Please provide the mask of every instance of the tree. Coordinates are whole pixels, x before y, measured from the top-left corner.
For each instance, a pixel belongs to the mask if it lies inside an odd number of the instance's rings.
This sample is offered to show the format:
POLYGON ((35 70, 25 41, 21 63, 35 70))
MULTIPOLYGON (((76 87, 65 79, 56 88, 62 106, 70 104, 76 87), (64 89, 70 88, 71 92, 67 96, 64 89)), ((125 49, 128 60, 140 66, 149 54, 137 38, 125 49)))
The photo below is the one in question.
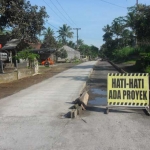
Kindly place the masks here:
POLYGON ((106 32, 103 36, 103 41, 107 41, 106 42, 110 40, 112 40, 113 33, 111 32, 106 32))
POLYGON ((68 46, 74 49, 75 49, 76 45, 73 41, 69 41, 67 44, 68 46))
POLYGON ((137 37, 137 39, 139 42, 146 41, 150 40, 150 6, 142 5, 144 4, 139 4, 138 7, 131 7, 127 10, 129 11, 126 17, 127 25, 132 29, 133 33, 133 35, 137 37))
POLYGON ((102 29, 105 33, 103 36, 103 41, 105 41, 108 45, 109 41, 112 41, 113 34, 111 30, 111 25, 110 27, 107 23, 106 27, 105 25, 103 29, 102 29))
POLYGON ((135 24, 136 33, 138 41, 149 41, 150 39, 150 6, 143 5, 139 5, 138 8, 136 15, 136 19, 135 24))
POLYGON ((98 56, 99 52, 99 50, 96 46, 92 45, 91 47, 90 45, 91 57, 92 58, 96 58, 98 56))
POLYGON ((44 19, 48 17, 48 16, 45 10, 45 7, 32 6, 29 1, 21 0, 16 1, 14 0, 1 0, 0 7, 0 27, 3 28, 3 27, 12 29, 12 38, 21 38, 29 41, 33 41, 37 40, 37 35, 41 33, 41 31, 45 28, 44 25, 44 19))
POLYGON ((91 46, 84 44, 79 47, 79 52, 80 50, 81 55, 86 56, 90 57, 88 58, 91 59, 96 58, 97 57, 99 52, 98 48, 93 45, 91 46))
POLYGON ((90 46, 89 46, 85 44, 81 45, 79 48, 79 52, 80 50, 81 55, 88 56, 90 55, 90 46))
POLYGON ((39 56, 40 55, 36 54, 30 52, 30 48, 26 48, 22 50, 23 51, 18 52, 16 56, 15 55, 15 59, 20 60, 18 59, 28 60, 29 62, 29 66, 27 66, 32 68, 33 67, 33 63, 35 59, 39 58, 39 56))
POLYGON ((68 57, 67 51, 63 48, 58 51, 56 53, 57 59, 59 57, 63 59, 68 57))
POLYGON ((117 18, 113 20, 112 25, 112 30, 113 34, 115 34, 118 40, 119 36, 121 36, 122 32, 122 31, 124 27, 120 22, 121 21, 117 18))
MULTIPOLYGON (((135 13, 133 12, 128 12, 127 16, 125 16, 126 26, 130 28, 134 31, 135 27, 135 13)), ((130 9, 129 8, 129 10, 130 10, 130 9)))
POLYGON ((57 47, 57 44, 54 36, 54 32, 49 26, 46 30, 45 32, 44 30, 43 36, 44 34, 44 38, 43 43, 41 47, 42 48, 52 48, 57 47))
POLYGON ((72 30, 70 26, 67 26, 67 24, 63 24, 63 26, 58 29, 60 30, 57 31, 59 34, 58 38, 61 39, 63 44, 67 44, 67 38, 72 38, 74 33, 70 30, 72 30))
POLYGON ((79 47, 84 44, 84 41, 82 39, 78 39, 78 45, 79 47))
POLYGON ((101 29, 105 32, 111 32, 111 26, 107 24, 107 25, 103 27, 105 28, 101 29))

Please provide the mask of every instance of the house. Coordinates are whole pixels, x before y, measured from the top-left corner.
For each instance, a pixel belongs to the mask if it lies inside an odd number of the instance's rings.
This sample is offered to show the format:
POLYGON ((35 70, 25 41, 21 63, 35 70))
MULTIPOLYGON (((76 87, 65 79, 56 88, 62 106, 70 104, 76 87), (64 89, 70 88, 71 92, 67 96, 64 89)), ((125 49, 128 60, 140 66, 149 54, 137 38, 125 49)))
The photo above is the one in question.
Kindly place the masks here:
POLYGON ((55 56, 56 49, 51 49, 53 48, 49 49, 51 48, 40 48, 42 49, 38 49, 30 50, 31 52, 39 55, 39 60, 37 60, 41 63, 43 61, 44 61, 49 58, 50 58, 54 63, 56 59, 55 56))
MULTIPOLYGON (((80 59, 80 52, 66 45, 64 45, 64 46, 58 49, 58 51, 62 49, 66 50, 67 54, 68 55, 66 59, 68 60, 75 59, 75 58, 80 59)), ((58 61, 61 61, 61 58, 58 58, 58 61)))
POLYGON ((34 49, 39 50, 41 47, 41 43, 39 42, 35 43, 28 43, 31 48, 34 49))
POLYGON ((2 47, 1 51, 7 52, 7 53, 9 57, 9 59, 4 63, 14 63, 14 66, 17 67, 17 63, 15 59, 14 58, 14 57, 17 53, 18 52, 22 50, 23 49, 29 45, 22 40, 18 39, 13 39, 9 41, 2 47))

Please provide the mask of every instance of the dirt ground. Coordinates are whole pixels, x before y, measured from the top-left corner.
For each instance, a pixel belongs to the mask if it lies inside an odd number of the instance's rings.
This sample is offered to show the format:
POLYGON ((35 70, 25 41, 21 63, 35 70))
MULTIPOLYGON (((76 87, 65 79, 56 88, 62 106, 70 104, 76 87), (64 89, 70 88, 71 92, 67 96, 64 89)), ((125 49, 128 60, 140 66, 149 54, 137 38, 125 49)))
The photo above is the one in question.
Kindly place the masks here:
MULTIPOLYGON (((1 83, 0 86, 0 99, 18 92, 21 90, 38 83, 55 75, 76 65, 78 64, 72 63, 62 63, 55 65, 48 68, 49 67, 40 67, 39 72, 42 73, 34 76, 33 76, 25 78, 15 81, 8 83, 1 83)), ((99 60, 93 69, 93 73, 94 77, 90 78, 88 82, 88 84, 94 88, 98 88, 99 84, 98 85, 100 79, 99 78, 101 72, 98 71, 104 70, 101 68, 101 64, 99 60)), ((122 66, 120 63, 119 67, 123 68, 125 71, 129 71, 130 70, 129 66, 122 66)), ((90 95, 90 99, 93 99, 95 96, 95 94, 89 93, 90 95)), ((116 69, 112 66, 107 67, 107 69, 114 70, 116 69)), ((100 88, 106 89, 106 83, 100 88)), ((89 86, 88 87, 87 85, 86 90, 89 91, 89 86)))
POLYGON ((59 64, 52 66, 48 68, 49 67, 40 67, 39 72, 42 73, 34 76, 28 77, 15 81, 8 83, 1 83, 0 86, 0 99, 13 94, 19 92, 19 91, 31 86, 34 84, 36 84, 53 76, 57 74, 74 66, 78 64, 72 63, 63 63, 59 64))

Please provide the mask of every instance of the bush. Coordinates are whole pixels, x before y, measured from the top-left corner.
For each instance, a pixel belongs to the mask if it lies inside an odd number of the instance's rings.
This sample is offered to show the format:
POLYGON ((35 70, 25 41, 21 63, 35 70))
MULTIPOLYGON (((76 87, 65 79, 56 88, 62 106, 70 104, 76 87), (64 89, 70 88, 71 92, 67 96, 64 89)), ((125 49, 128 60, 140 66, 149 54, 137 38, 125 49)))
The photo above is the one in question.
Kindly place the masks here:
POLYGON ((150 66, 148 65, 144 70, 144 72, 149 73, 150 73, 150 66))
POLYGON ((67 58, 68 56, 67 51, 63 48, 61 49, 60 50, 56 52, 57 57, 59 57, 63 59, 67 58))
POLYGON ((132 57, 134 57, 138 55, 139 53, 139 49, 131 47, 123 47, 125 48, 115 50, 113 53, 113 57, 115 61, 121 61, 122 62, 132 59, 132 57))
POLYGON ((143 61, 141 59, 137 59, 139 60, 136 60, 135 67, 136 70, 141 71, 143 70, 145 65, 143 61))
POLYGON ((13 58, 16 60, 23 59, 24 60, 28 60, 29 62, 29 66, 27 67, 32 68, 33 67, 33 63, 35 59, 39 58, 39 55, 34 53, 30 52, 30 49, 26 48, 27 49, 24 49, 16 54, 18 55, 13 58))
POLYGON ((76 58, 78 57, 73 57, 75 58, 71 60, 71 62, 76 63, 80 63, 81 62, 80 59, 76 58))

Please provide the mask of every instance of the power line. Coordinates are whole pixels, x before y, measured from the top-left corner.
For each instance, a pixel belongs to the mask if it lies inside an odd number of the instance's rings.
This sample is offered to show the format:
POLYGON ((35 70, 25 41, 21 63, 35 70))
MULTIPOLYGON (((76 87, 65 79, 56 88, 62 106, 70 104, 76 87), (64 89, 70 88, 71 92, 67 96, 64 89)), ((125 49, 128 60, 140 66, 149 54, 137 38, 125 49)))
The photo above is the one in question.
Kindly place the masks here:
POLYGON ((101 1, 112 5, 126 9, 126 7, 120 6, 113 3, 108 2, 104 0, 99 0, 101 1))
POLYGON ((67 13, 63 8, 59 2, 57 1, 59 0, 56 0, 56 1, 65 13, 70 19, 72 22, 72 23, 76 25, 76 24, 67 13))
POLYGON ((66 22, 55 12, 45 0, 43 0, 54 13, 64 22, 66 22))
POLYGON ((47 22, 49 25, 58 30, 58 28, 57 28, 49 23, 50 22, 47 22))
POLYGON ((51 2, 54 6, 65 19, 69 22, 70 22, 60 11, 57 7, 52 1, 53 0, 50 0, 51 2))

